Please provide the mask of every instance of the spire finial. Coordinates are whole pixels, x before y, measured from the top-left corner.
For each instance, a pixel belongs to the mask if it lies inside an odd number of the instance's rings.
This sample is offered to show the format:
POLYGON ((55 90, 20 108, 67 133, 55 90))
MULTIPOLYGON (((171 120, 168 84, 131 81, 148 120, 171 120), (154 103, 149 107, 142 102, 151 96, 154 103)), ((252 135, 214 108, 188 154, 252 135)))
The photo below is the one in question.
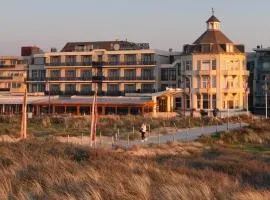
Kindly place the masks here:
POLYGON ((212 8, 212 14, 214 17, 214 11, 215 13, 213 6, 212 8))

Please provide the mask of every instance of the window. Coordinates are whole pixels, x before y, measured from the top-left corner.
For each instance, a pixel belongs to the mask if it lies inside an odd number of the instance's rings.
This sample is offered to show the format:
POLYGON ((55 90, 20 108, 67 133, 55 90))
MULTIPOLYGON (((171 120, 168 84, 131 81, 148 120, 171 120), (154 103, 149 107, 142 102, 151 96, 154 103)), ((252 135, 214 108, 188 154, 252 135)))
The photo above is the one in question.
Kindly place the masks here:
POLYGON ((76 61, 76 56, 66 56, 66 64, 69 65, 75 65, 76 61))
POLYGON ((81 85, 81 92, 85 94, 90 94, 92 90, 92 88, 91 84, 85 84, 81 85))
POLYGON ((191 88, 192 86, 191 87, 191 82, 189 78, 185 78, 185 88, 191 88))
POLYGON ((142 84, 141 88, 142 90, 142 92, 151 93, 155 91, 153 91, 154 89, 154 85, 152 84, 142 84))
POLYGON ((199 94, 197 94, 197 108, 200 109, 201 109, 201 95, 199 94))
POLYGON ((232 53, 234 49, 234 45, 232 44, 227 44, 226 47, 226 52, 231 52, 232 53))
POLYGON ((176 72, 175 68, 162 68, 161 71, 161 81, 172 81, 176 80, 176 72))
POLYGON ((60 85, 58 84, 52 84, 50 85, 51 91, 56 92, 60 91, 60 85))
POLYGON ((216 66, 217 68, 216 64, 216 60, 212 60, 212 70, 216 70, 216 66))
POLYGON ((203 60, 201 64, 201 70, 210 70, 210 60, 203 60))
POLYGON ((12 83, 12 88, 21 88, 22 86, 22 84, 20 83, 12 83))
POLYGON ((81 77, 84 78, 91 78, 92 76, 92 71, 90 70, 82 70, 81 73, 81 77))
POLYGON ((32 84, 31 91, 32 92, 38 92, 38 85, 36 84, 32 84))
POLYGON ((32 78, 38 78, 38 70, 32 70, 32 78))
POLYGON ((216 103, 217 99, 216 98, 216 94, 213 94, 212 97, 212 108, 216 108, 217 107, 216 103))
POLYGON ((45 58, 43 57, 35 57, 34 60, 34 64, 37 65, 43 65, 45 62, 45 58))
POLYGON ((118 56, 120 55, 111 55, 110 54, 109 59, 110 64, 114 65, 119 64, 120 57, 118 56))
POLYGON ((153 70, 151 69, 143 69, 142 72, 142 76, 144 80, 150 80, 154 79, 153 74, 153 70))
POLYGON ((181 62, 177 64, 178 72, 178 76, 181 76, 181 62))
POLYGON ((212 88, 216 88, 216 76, 212 76, 212 88))
POLYGON ((60 77, 60 70, 51 70, 51 77, 53 78, 60 77))
POLYGON ((46 70, 40 70, 40 77, 44 79, 46 76, 46 70))
POLYGON ((116 69, 109 69, 108 77, 109 76, 111 78, 118 78, 120 75, 120 70, 116 69))
POLYGON ((201 70, 201 60, 198 60, 197 63, 197 70, 201 70))
POLYGON ((204 53, 209 53, 210 51, 210 45, 208 44, 203 44, 205 45, 201 45, 201 52, 204 53))
POLYGON ((209 95, 206 93, 205 93, 201 96, 203 96, 203 109, 207 109, 210 108, 209 101, 209 95))
POLYGON ((190 96, 187 95, 186 98, 186 108, 189 109, 190 107, 190 96))
POLYGON ((66 70, 65 72, 65 76, 68 77, 76 77, 76 70, 66 70))
POLYGON ((108 84, 107 87, 107 91, 110 92, 119 92, 119 85, 117 84, 108 84))
POLYGON ((136 91, 136 85, 134 84, 125 84, 124 88, 125 86, 125 92, 128 93, 135 93, 136 91))
POLYGON ((154 60, 154 55, 152 54, 143 54, 142 56, 142 60, 143 64, 152 64, 154 60))
POLYGON ((52 56, 51 59, 51 64, 56 65, 60 65, 61 61, 61 57, 59 56, 52 56))
POLYGON ((176 109, 181 109, 182 107, 182 98, 180 97, 176 98, 175 99, 176 109))
POLYGON ((83 57, 82 55, 82 64, 85 65, 91 65, 92 60, 92 56, 88 55, 84 55, 83 57))
POLYGON ((202 76, 202 88, 207 89, 209 88, 209 76, 202 76))
POLYGON ((74 84, 67 84, 66 83, 65 88, 66 93, 74 93, 76 90, 76 85, 74 84))
POLYGON ((192 61, 188 60, 189 61, 185 61, 185 67, 186 71, 188 71, 192 70, 192 61))
POLYGON ((125 58, 126 64, 131 65, 137 64, 136 63, 136 54, 132 54, 134 55, 125 55, 125 58))
POLYGON ((125 69, 124 74, 126 80, 134 80, 136 77, 136 70, 134 69, 125 69))

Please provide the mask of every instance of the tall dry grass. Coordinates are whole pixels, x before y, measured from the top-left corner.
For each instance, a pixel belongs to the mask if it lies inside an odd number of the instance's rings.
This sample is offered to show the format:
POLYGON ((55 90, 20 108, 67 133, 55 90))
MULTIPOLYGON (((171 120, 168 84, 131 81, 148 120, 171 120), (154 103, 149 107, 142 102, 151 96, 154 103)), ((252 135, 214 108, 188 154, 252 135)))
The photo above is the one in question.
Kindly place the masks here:
POLYGON ((269 162, 259 157, 255 157, 247 153, 242 153, 235 150, 209 148, 203 145, 173 144, 143 149, 139 148, 129 152, 114 152, 102 150, 97 151, 50 141, 43 141, 32 140, 15 144, 0 143, 0 199, 16 199, 20 200, 33 199, 121 199, 127 200, 138 199, 164 199, 168 200, 183 199, 210 199, 268 199, 270 185, 269 162), (140 151, 145 152, 140 155, 140 151))

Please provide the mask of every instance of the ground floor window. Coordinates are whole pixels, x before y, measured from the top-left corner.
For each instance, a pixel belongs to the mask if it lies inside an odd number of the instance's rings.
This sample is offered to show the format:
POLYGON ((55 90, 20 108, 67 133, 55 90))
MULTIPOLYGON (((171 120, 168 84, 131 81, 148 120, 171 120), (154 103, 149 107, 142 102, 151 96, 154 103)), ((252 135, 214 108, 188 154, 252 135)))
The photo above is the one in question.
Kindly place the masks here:
POLYGON ((176 98, 175 97, 176 109, 181 109, 182 107, 182 98, 180 97, 176 98))
POLYGON ((205 93, 201 96, 203 96, 203 109, 208 109, 210 107, 209 102, 209 95, 206 93, 205 93))
POLYGON ((201 107, 201 95, 199 94, 197 94, 197 108, 200 109, 201 107))
POLYGON ((216 106, 217 99, 216 98, 216 94, 213 94, 212 97, 212 108, 216 108, 217 104, 216 106))
POLYGON ((186 108, 189 109, 190 107, 190 96, 186 96, 186 108))

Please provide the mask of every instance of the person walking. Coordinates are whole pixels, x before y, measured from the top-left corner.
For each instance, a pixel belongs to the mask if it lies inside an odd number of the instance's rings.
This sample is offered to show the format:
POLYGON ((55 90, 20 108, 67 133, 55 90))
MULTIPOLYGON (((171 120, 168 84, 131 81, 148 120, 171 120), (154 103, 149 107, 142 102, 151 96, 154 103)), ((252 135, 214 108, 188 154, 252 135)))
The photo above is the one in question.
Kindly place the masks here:
POLYGON ((146 129, 146 125, 144 122, 141 126, 140 130, 141 134, 142 142, 144 142, 146 138, 145 139, 146 129))

